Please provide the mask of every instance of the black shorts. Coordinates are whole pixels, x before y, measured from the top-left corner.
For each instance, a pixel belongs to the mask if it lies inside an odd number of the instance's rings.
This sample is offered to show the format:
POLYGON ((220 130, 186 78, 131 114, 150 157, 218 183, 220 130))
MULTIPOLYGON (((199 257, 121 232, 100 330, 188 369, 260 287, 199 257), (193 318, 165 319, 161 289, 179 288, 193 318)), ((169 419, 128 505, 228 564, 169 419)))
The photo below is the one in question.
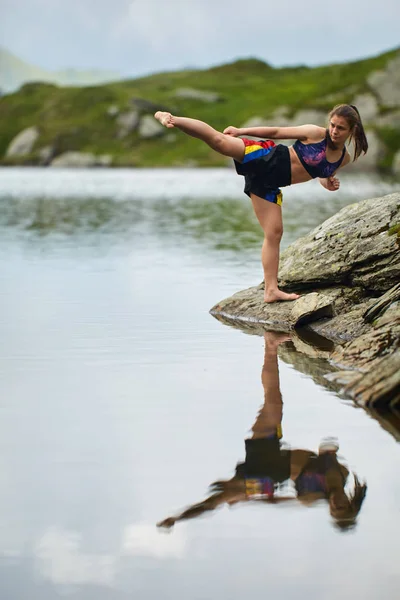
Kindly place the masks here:
POLYGON ((266 200, 280 205, 282 202, 282 193, 279 187, 284 187, 291 184, 291 168, 289 148, 281 144, 277 145, 270 140, 250 140, 246 138, 242 138, 245 146, 245 154, 242 163, 234 161, 237 173, 245 177, 245 186, 244 191, 250 198, 250 194, 254 194, 266 200))
POLYGON ((245 440, 246 452, 246 458, 245 462, 238 465, 236 469, 237 476, 246 477, 271 477, 276 483, 286 481, 290 476, 290 450, 282 449, 278 437, 269 438, 249 439, 245 440))

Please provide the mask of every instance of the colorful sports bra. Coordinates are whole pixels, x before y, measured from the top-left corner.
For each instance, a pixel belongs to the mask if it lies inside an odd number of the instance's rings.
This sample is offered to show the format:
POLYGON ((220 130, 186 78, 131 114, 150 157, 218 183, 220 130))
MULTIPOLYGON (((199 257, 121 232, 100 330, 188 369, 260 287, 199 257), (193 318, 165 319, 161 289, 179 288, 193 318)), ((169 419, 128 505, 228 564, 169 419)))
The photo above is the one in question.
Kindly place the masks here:
POLYGON ((308 144, 304 144, 298 139, 293 146, 293 147, 300 161, 305 169, 309 174, 313 178, 319 177, 323 178, 330 177, 340 166, 344 158, 347 149, 344 146, 341 158, 336 162, 332 163, 326 160, 327 136, 320 142, 308 144))

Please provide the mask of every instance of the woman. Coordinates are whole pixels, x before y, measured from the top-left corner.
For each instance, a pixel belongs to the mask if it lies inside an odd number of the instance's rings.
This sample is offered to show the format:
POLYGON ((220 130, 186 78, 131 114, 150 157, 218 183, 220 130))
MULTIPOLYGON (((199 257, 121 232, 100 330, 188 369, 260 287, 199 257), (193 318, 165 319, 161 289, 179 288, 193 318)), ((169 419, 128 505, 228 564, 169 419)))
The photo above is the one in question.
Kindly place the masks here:
POLYGON ((290 449, 281 445, 283 406, 280 390, 277 351, 278 345, 291 339, 288 335, 271 332, 264 332, 265 343, 264 358, 261 378, 264 391, 264 402, 252 428, 252 436, 245 440, 246 457, 244 461, 236 466, 235 474, 231 479, 214 482, 210 487, 211 495, 204 500, 191 506, 174 516, 169 517, 158 523, 158 527, 171 528, 176 522, 194 518, 226 504, 230 506, 239 503, 251 501, 262 501, 269 504, 286 503, 299 503, 310 506, 319 501, 324 500, 328 503, 330 514, 337 528, 344 530, 354 527, 366 493, 366 484, 361 484, 354 473, 354 488, 352 494, 345 490, 349 474, 347 467, 340 463, 337 456, 338 444, 334 438, 326 438, 321 442, 317 453, 307 449, 290 449))
POLYGON ((261 127, 239 128, 230 126, 220 133, 204 122, 189 118, 174 116, 166 112, 158 112, 153 116, 167 128, 176 127, 188 135, 202 140, 219 153, 234 159, 237 173, 245 177, 245 192, 251 199, 255 213, 264 232, 264 240, 262 250, 262 262, 265 282, 264 295, 265 302, 285 301, 298 299, 298 295, 281 291, 278 287, 279 247, 283 231, 281 206, 282 202, 282 193, 279 188, 298 183, 305 182, 317 177, 324 188, 330 191, 339 190, 340 182, 335 175, 338 169, 347 165, 351 159, 345 145, 347 141, 354 141, 354 161, 363 153, 367 153, 368 145, 360 115, 356 107, 352 105, 341 104, 335 107, 329 115, 329 124, 327 129, 312 124, 290 127, 261 127), (275 145, 272 139, 297 139, 293 146, 275 145), (265 139, 258 141, 238 136, 252 136, 265 139))

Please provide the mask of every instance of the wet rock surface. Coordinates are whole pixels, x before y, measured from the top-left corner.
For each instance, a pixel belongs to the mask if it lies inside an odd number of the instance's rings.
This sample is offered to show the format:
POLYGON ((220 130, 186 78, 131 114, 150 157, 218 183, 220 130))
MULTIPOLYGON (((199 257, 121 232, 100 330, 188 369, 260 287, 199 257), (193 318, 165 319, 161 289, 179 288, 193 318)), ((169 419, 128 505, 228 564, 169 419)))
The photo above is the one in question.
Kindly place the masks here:
POLYGON ((297 351, 325 363, 325 385, 334 388, 365 407, 400 406, 400 192, 368 200, 346 207, 304 237, 296 241, 282 254, 279 275, 280 286, 287 291, 295 291, 301 294, 301 299, 290 302, 267 304, 263 301, 263 284, 240 292, 220 302, 211 309, 210 313, 225 322, 255 333, 261 328, 297 332, 293 337, 297 351), (316 345, 311 342, 299 342, 305 324, 310 331, 333 344, 317 354, 306 349, 316 345))

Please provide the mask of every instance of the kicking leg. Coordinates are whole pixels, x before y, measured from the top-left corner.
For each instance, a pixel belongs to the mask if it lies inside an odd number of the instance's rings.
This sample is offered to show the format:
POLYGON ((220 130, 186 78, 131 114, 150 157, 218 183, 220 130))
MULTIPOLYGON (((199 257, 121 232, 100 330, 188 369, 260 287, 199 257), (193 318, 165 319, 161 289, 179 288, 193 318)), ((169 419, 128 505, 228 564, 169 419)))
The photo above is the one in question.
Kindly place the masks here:
POLYGON ((205 142, 214 150, 222 155, 231 157, 239 162, 243 161, 245 147, 243 142, 240 138, 236 138, 219 132, 204 122, 194 119, 183 117, 177 117, 165 112, 157 111, 154 116, 161 124, 168 128, 176 127, 191 137, 197 138, 205 142))
POLYGON ((262 263, 264 274, 264 281, 265 285, 264 294, 264 300, 269 303, 277 301, 285 301, 296 300, 300 296, 296 294, 289 294, 279 290, 278 285, 279 250, 281 238, 283 233, 282 212, 281 206, 265 200, 251 193, 251 198, 254 210, 257 217, 264 232, 264 240, 262 248, 262 263))

